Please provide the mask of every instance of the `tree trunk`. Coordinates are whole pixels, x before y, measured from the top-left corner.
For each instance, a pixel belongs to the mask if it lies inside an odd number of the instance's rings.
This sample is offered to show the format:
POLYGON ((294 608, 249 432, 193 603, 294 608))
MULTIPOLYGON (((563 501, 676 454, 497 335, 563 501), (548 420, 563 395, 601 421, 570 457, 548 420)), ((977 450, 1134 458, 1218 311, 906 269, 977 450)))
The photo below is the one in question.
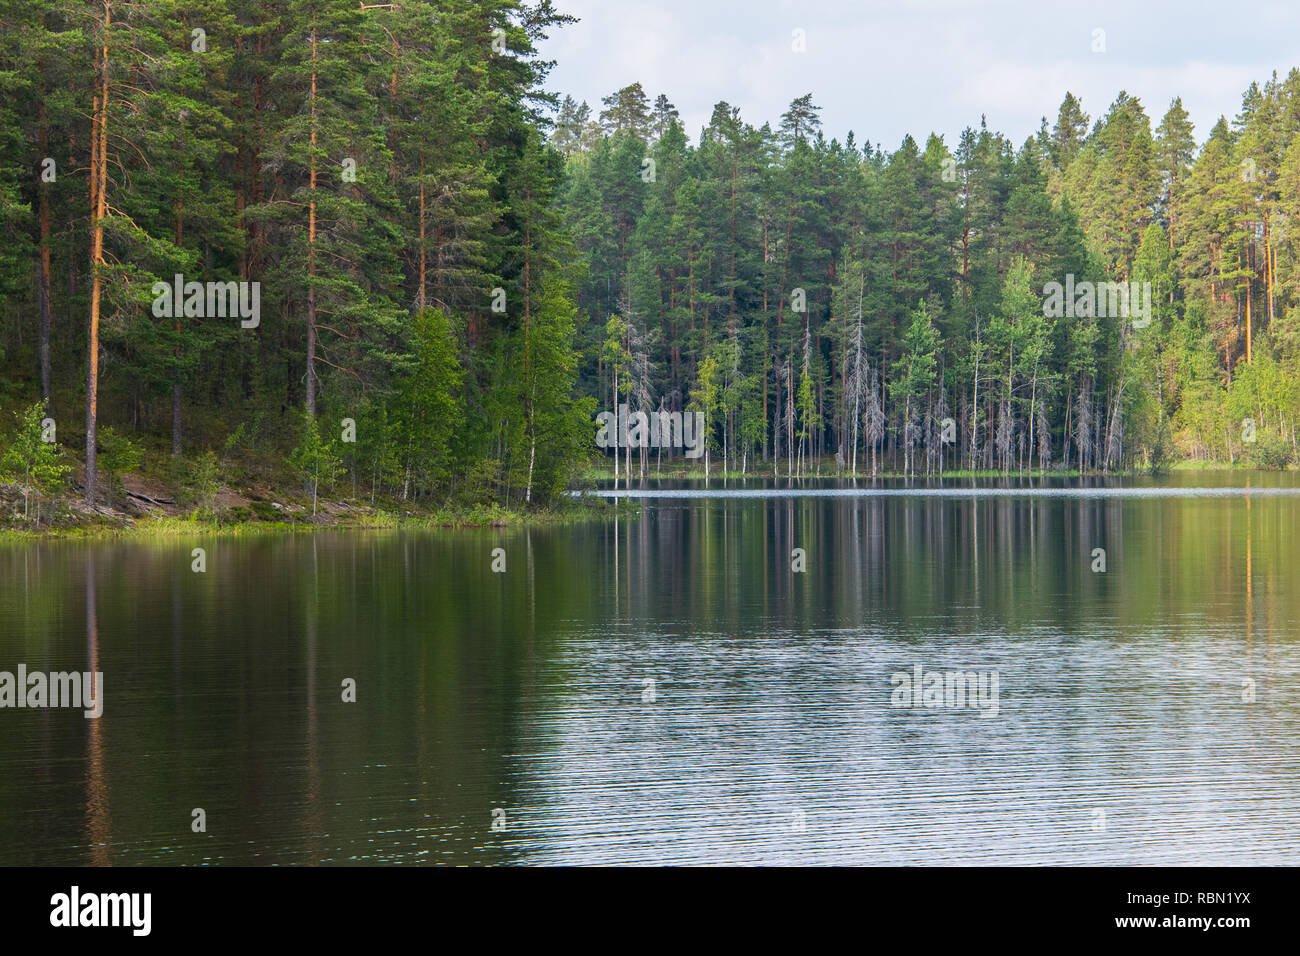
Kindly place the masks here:
POLYGON ((306 413, 310 419, 316 416, 316 375, 314 366, 316 347, 316 304, 314 283, 315 269, 316 205, 315 195, 317 174, 315 152, 317 138, 316 119, 317 73, 315 67, 317 55, 317 33, 313 27, 311 40, 313 68, 311 78, 311 123, 310 142, 312 147, 309 168, 308 290, 307 299, 306 413))
POLYGON ((104 0, 103 44, 100 59, 100 89, 94 103, 95 134, 92 139, 91 183, 92 187, 92 236, 90 260, 92 275, 88 338, 86 410, 85 500, 88 505, 94 505, 96 494, 96 445, 100 303, 102 290, 103 242, 103 222, 106 215, 106 155, 107 117, 109 106, 109 40, 111 28, 111 0, 104 0))
MULTIPOLYGON (((40 263, 39 286, 39 308, 40 312, 39 351, 40 373, 43 403, 47 416, 51 410, 51 376, 50 353, 51 317, 51 283, 49 186, 42 182, 39 193, 40 263)), ((42 82, 42 98, 38 106, 38 132, 40 154, 44 157, 48 155, 48 121, 44 97, 45 93, 45 64, 43 60, 41 64, 42 82)))

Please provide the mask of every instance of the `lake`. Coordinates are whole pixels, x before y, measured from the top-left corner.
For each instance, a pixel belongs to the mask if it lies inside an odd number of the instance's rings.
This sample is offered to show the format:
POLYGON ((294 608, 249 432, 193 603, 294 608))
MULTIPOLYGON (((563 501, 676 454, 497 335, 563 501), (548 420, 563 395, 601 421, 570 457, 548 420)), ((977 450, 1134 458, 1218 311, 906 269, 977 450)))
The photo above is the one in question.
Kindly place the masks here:
POLYGON ((0 864, 666 864, 1300 864, 1299 486, 1294 475, 1202 474, 1154 481, 904 484, 897 482, 647 486, 626 518, 532 529, 321 533, 0 544, 0 671, 102 671, 103 716, 88 720, 78 708, 0 709, 0 864), (194 571, 193 548, 204 548, 205 571, 194 571))

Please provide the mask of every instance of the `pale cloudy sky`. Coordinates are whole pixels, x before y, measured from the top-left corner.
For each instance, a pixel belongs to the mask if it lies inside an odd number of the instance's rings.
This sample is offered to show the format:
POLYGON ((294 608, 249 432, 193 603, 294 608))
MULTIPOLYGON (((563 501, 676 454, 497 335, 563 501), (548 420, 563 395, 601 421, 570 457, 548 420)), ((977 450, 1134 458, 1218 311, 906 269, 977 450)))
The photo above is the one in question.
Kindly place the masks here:
POLYGON ((920 139, 935 130, 952 146, 964 125, 977 126, 981 116, 1018 144, 1037 130, 1042 115, 1052 122, 1066 89, 1080 97, 1093 122, 1100 117, 1122 88, 1141 100, 1156 125, 1174 96, 1180 95, 1195 124, 1199 143, 1220 114, 1234 118, 1248 83, 1300 67, 1300 0, 869 0, 556 0, 555 7, 582 20, 555 33, 541 49, 544 56, 558 61, 548 87, 586 101, 598 113, 602 96, 639 79, 652 100, 661 91, 677 106, 693 141, 718 100, 728 100, 754 126, 777 121, 791 100, 810 91, 821 110, 825 133, 842 139, 848 130, 892 151, 908 132, 920 139), (806 53, 792 51, 794 30, 805 30, 806 53), (1095 29, 1104 30, 1105 52, 1093 52, 1095 29))

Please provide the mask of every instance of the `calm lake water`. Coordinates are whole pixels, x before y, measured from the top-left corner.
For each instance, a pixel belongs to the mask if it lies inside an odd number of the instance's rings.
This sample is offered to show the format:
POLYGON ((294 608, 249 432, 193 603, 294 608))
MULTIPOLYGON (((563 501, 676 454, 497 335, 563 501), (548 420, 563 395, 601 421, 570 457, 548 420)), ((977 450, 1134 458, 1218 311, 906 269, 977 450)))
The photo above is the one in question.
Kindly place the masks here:
POLYGON ((0 864, 680 863, 847 864, 1300 864, 1300 492, 1294 477, 1232 475, 1072 489, 1011 484, 989 491, 866 483, 828 495, 710 484, 707 496, 648 494, 621 520, 514 531, 363 532, 0 546, 0 671, 103 671, 104 716, 85 720, 80 709, 0 709, 0 864), (903 696, 903 676, 961 673, 983 680, 982 705, 903 696), (192 571, 192 548, 206 548, 206 572, 192 571), (207 832, 193 832, 194 809, 204 810, 207 832), (505 572, 492 571, 495 548, 504 549, 505 572), (355 703, 343 700, 346 679, 356 681, 355 703))

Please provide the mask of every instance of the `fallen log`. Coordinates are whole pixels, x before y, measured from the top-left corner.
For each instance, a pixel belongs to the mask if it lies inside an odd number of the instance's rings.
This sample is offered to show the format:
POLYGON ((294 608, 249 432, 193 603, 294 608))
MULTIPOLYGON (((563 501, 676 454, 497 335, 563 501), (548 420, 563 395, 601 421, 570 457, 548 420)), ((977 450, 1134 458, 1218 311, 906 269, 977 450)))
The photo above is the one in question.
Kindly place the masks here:
POLYGON ((175 501, 171 499, 155 498, 142 494, 129 491, 125 491, 129 497, 147 502, 153 504, 159 504, 176 505, 175 501))

